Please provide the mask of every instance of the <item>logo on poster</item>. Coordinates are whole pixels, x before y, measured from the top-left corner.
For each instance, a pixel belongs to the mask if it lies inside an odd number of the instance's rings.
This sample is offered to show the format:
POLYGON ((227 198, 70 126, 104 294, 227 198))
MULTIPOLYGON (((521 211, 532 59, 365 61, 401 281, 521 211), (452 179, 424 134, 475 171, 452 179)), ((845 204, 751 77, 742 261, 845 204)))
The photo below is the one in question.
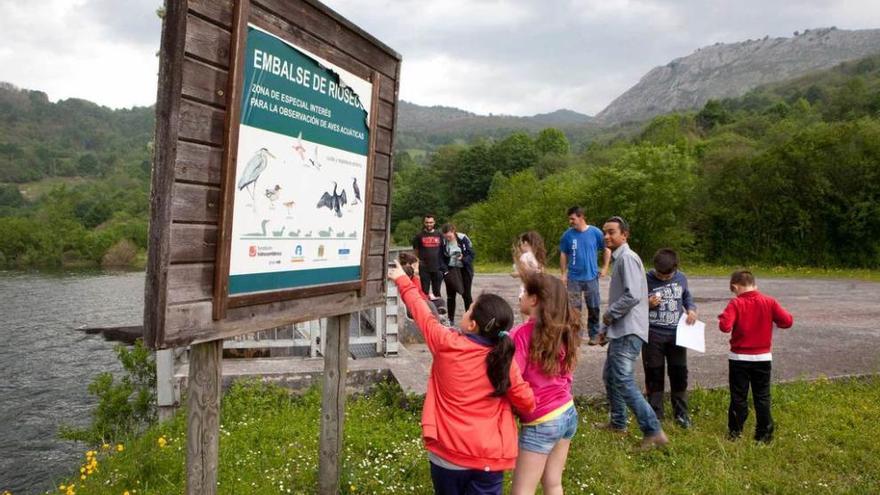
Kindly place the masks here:
POLYGON ((250 247, 249 245, 249 250, 248 252, 250 257, 255 257, 257 254, 257 248, 255 245, 251 245, 250 247))
POLYGON ((322 243, 321 245, 319 245, 317 253, 318 258, 323 258, 324 256, 325 251, 325 247, 322 243))
POLYGON ((303 250, 302 245, 297 245, 294 250, 294 254, 290 261, 293 263, 298 263, 303 262, 306 260, 305 259, 302 255, 303 250))

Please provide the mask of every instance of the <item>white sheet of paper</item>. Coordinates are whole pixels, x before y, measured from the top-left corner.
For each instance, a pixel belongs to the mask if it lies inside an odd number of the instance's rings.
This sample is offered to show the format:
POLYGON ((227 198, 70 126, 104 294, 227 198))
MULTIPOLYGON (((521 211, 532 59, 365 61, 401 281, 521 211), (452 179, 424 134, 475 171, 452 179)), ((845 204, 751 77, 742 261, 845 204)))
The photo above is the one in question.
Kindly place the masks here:
POLYGON ((705 323, 698 320, 692 325, 686 324, 687 314, 683 313, 677 327, 676 340, 676 345, 704 353, 705 351, 705 323))

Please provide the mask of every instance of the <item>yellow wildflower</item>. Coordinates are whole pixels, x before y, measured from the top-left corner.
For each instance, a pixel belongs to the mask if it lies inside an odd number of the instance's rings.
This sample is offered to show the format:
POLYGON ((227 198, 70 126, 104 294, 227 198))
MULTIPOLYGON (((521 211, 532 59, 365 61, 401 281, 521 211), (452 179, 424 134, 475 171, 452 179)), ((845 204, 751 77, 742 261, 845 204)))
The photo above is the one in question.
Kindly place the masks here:
POLYGON ((127 490, 123 492, 123 495, 130 495, 130 492, 127 490))
POLYGON ((123 452, 124 450, 124 445, 120 443, 121 444, 117 444, 116 447, 117 452, 123 452))
POLYGON ((164 436, 160 436, 157 441, 158 444, 160 448, 164 448, 166 446, 167 442, 167 441, 164 436))
POLYGON ((66 486, 62 484, 62 485, 59 486, 59 491, 63 491, 66 490, 66 486))
POLYGON ((106 443, 102 444, 102 449, 104 450, 108 450, 110 449, 110 445, 106 443))

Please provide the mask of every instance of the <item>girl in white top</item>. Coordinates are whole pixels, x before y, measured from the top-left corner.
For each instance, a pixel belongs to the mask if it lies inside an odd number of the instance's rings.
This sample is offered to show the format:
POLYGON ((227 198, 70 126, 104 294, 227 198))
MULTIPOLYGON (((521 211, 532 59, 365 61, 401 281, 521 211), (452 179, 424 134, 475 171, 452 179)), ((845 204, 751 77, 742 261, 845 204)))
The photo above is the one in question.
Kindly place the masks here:
MULTIPOLYGON (((513 250, 514 270, 511 275, 522 280, 531 273, 543 273, 546 259, 546 251, 543 239, 536 231, 527 231, 519 236, 516 241, 513 250)), ((521 284, 520 297, 524 290, 521 284)))

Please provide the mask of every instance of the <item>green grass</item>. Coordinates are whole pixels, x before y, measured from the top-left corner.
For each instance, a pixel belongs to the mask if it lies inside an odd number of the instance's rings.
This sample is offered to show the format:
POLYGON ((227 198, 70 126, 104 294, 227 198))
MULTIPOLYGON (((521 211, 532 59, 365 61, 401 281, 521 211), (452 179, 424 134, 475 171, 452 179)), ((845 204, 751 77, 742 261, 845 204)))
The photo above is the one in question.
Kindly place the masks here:
MULTIPOLYGON (((726 390, 694 390, 690 400, 695 427, 687 431, 665 423, 672 444, 666 450, 636 453, 637 431, 625 438, 593 429, 590 424, 607 418, 606 411, 595 402, 580 401, 581 424, 571 449, 564 478, 566 493, 623 494, 693 493, 772 493, 776 494, 825 493, 873 493, 880 484, 880 377, 834 381, 802 382, 773 386, 773 411, 777 425, 776 441, 769 445, 757 444, 746 437, 734 442, 725 439, 728 395, 726 390)), ((235 385, 223 399, 218 490, 221 494, 316 493, 320 393, 314 389, 297 398, 277 387, 251 383, 235 385)), ((345 493, 431 493, 429 471, 420 437, 418 399, 404 398, 396 387, 382 384, 372 394, 348 401, 342 487, 345 493)), ((99 449, 97 472, 75 481, 76 494, 173 494, 185 492, 185 414, 180 414, 125 446, 123 452, 99 449), (160 435, 169 442, 160 448, 160 435)), ((746 425, 747 431, 754 428, 753 413, 746 425)))

